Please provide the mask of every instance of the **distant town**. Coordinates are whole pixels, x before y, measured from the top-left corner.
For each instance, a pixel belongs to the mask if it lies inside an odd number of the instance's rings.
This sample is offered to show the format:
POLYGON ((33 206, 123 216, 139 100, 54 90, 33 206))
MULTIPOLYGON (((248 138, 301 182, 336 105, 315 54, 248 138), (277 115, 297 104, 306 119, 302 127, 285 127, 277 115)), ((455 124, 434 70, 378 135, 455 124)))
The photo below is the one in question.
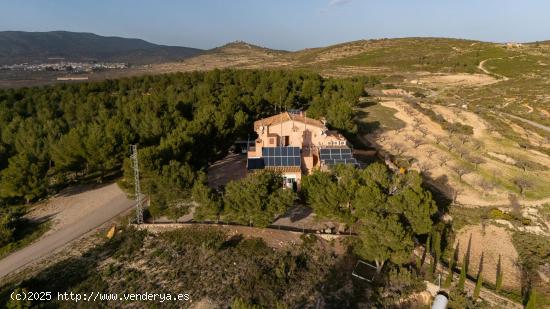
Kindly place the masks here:
POLYGON ((17 71, 28 71, 32 72, 53 71, 81 73, 88 73, 90 72, 108 69, 128 69, 128 63, 116 62, 77 62, 57 61, 59 62, 39 63, 28 63, 5 65, 0 66, 0 70, 17 71))

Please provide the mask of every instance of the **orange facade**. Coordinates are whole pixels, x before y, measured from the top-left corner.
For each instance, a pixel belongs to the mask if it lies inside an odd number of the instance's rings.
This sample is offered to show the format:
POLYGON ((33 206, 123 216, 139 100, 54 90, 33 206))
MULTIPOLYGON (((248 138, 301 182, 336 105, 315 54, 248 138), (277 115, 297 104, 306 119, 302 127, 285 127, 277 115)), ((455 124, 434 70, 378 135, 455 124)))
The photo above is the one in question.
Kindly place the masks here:
POLYGON ((317 168, 324 168, 319 155, 319 150, 323 148, 342 147, 349 147, 348 142, 342 135, 335 131, 328 130, 323 121, 307 118, 305 114, 285 112, 277 115, 259 120, 254 123, 254 129, 258 136, 253 147, 249 147, 248 152, 248 156, 249 162, 266 157, 267 149, 275 149, 279 150, 283 147, 293 148, 298 147, 300 150, 300 162, 299 166, 294 166, 284 163, 281 165, 272 166, 268 163, 262 168, 277 170, 281 172, 285 178, 293 178, 299 186, 302 174, 308 174, 313 170, 317 168))

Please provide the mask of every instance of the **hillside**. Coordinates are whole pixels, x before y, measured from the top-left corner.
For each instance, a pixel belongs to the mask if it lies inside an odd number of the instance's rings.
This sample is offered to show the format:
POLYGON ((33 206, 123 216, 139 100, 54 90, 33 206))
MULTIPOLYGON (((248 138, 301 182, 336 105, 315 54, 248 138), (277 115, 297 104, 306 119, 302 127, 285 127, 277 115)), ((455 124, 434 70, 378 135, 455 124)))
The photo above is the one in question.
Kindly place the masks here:
POLYGON ((142 64, 159 63, 179 60, 199 54, 202 50, 193 48, 158 45, 139 39, 133 39, 117 37, 105 37, 90 33, 81 33, 61 31, 45 32, 2 31, 0 35, 0 65, 5 64, 30 63, 46 62, 51 58, 63 58, 69 61, 88 61, 93 60, 107 62, 124 62, 132 64, 142 64))

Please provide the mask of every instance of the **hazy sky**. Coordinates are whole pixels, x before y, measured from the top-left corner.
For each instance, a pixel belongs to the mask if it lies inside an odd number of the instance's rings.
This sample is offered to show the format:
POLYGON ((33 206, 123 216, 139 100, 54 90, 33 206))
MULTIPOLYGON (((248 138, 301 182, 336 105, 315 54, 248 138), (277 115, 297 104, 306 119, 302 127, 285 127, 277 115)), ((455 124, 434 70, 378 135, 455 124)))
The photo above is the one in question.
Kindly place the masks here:
POLYGON ((465 38, 499 42, 512 41, 520 42, 550 39, 550 1, 546 0, 270 0, 85 0, 0 0, 0 30, 46 31, 59 30, 90 32, 98 34, 141 38, 154 43, 205 48, 212 48, 237 39, 272 48, 293 50, 309 47, 315 47, 353 40, 389 37, 429 36, 465 38))

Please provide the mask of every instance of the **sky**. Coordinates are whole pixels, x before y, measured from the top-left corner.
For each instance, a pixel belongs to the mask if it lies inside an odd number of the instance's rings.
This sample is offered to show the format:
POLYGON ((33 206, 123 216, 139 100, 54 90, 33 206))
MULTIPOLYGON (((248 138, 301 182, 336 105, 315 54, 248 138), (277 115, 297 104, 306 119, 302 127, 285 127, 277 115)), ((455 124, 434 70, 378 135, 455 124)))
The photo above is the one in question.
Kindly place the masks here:
POLYGON ((310 47, 317 47, 355 40, 417 36, 428 37, 449 37, 498 42, 527 42, 550 39, 550 1, 546 0, 226 0, 13 0, 0 0, 0 30, 39 31, 60 30, 95 33, 100 35, 139 38, 158 44, 182 46, 210 49, 233 41, 240 40, 274 49, 297 50, 310 47))

